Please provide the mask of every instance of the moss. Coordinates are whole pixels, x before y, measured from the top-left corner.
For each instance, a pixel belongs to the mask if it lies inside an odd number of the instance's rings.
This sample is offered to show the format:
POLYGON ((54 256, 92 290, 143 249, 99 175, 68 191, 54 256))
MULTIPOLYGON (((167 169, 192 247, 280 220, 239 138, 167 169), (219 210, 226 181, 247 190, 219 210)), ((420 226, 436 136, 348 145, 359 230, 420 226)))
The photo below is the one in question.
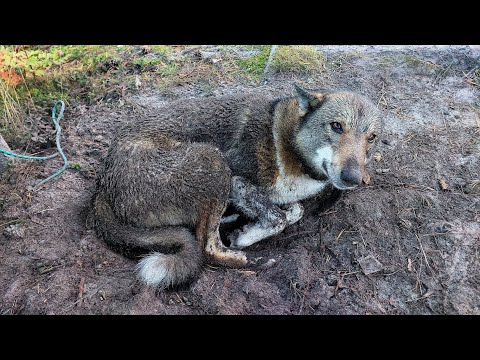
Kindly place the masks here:
POLYGON ((268 59, 271 46, 260 46, 259 52, 255 55, 245 58, 241 58, 237 60, 238 66, 245 71, 246 75, 255 79, 260 78, 263 73, 266 63, 268 59))
POLYGON ((167 45, 152 45, 151 48, 153 53, 161 55, 166 56, 170 55, 172 51, 172 47, 167 45))
POLYGON ((272 70, 283 72, 307 72, 309 73, 323 71, 326 63, 326 57, 320 52, 316 50, 314 46, 304 46, 296 45, 294 46, 279 46, 273 58, 271 66, 272 70))

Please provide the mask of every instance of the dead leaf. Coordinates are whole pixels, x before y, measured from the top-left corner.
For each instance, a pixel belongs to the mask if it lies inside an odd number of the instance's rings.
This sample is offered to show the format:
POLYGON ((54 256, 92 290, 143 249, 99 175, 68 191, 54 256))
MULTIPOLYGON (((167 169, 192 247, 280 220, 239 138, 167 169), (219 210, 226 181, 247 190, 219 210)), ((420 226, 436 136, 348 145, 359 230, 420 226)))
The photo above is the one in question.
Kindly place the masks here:
POLYGON ((449 185, 448 184, 445 180, 446 179, 441 178, 437 181, 439 182, 439 187, 440 185, 441 190, 447 190, 449 185))
POLYGON ((409 257, 407 260, 407 269, 410 273, 411 272, 413 271, 412 262, 412 261, 409 257))
POLYGON ((246 276, 250 276, 258 274, 254 271, 246 270, 236 270, 240 273, 246 276))
POLYGON ((371 181, 371 177, 370 176, 368 172, 367 174, 366 170, 363 175, 363 179, 362 177, 363 182, 367 185, 369 185, 371 181))
POLYGON ((381 162, 382 156, 381 154, 377 152, 374 156, 375 161, 379 162, 380 160, 381 162))
POLYGON ((370 253, 370 255, 360 258, 357 259, 357 260, 365 275, 368 275, 379 271, 383 269, 383 265, 372 255, 370 253))

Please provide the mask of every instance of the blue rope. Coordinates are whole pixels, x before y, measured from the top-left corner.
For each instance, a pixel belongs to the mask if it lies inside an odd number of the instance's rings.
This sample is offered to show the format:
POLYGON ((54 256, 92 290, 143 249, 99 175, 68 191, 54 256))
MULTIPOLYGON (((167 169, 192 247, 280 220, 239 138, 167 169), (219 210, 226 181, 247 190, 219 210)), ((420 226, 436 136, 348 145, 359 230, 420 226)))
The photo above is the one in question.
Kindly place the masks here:
POLYGON ((52 119, 55 126, 56 134, 56 144, 58 153, 51 155, 42 157, 40 156, 36 156, 20 155, 6 150, 0 149, 0 153, 10 156, 22 159, 31 160, 37 160, 42 161, 51 159, 59 154, 63 160, 64 164, 62 168, 53 174, 36 185, 39 186, 47 182, 60 175, 68 166, 68 162, 66 157, 62 149, 60 142, 61 128, 59 124, 63 116, 65 105, 62 100, 58 100, 54 105, 52 109, 52 119), (61 106, 60 113, 56 117, 57 106, 59 103, 61 106))

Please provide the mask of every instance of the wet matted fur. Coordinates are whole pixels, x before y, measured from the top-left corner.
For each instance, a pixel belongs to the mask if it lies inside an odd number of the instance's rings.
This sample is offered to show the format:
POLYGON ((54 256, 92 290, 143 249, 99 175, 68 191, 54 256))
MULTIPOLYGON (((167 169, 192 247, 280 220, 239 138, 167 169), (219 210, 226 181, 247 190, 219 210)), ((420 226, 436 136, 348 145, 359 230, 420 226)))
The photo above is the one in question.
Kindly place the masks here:
POLYGON ((116 250, 128 256, 146 255, 137 265, 138 276, 147 284, 161 288, 184 283, 196 278, 205 260, 226 266, 241 267, 256 264, 240 249, 279 233, 302 217, 303 208, 299 201, 320 194, 332 186, 342 191, 359 185, 367 175, 364 166, 369 159, 377 135, 382 128, 378 110, 366 97, 350 92, 336 92, 330 93, 309 91, 296 86, 297 96, 275 99, 260 93, 212 98, 178 100, 164 107, 155 115, 130 122, 118 130, 98 177, 94 199, 94 226, 97 234, 116 250), (230 247, 223 246, 219 234, 220 223, 235 220, 235 215, 221 219, 228 204, 251 221, 230 235, 230 247))

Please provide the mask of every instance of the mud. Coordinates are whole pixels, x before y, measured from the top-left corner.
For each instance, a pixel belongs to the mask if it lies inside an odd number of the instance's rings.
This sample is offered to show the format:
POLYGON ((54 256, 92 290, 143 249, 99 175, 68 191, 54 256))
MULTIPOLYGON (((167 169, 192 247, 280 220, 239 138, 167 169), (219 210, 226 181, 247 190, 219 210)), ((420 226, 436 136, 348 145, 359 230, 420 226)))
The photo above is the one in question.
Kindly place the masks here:
MULTIPOLYGON (((467 46, 447 47, 329 47, 318 47, 324 51, 330 64, 326 71, 315 77, 272 72, 261 85, 226 83, 212 89, 196 83, 161 90, 142 88, 134 95, 90 106, 78 103, 68 103, 63 122, 63 145, 70 162, 79 164, 79 169, 68 169, 62 176, 34 191, 31 187, 61 166, 59 159, 43 163, 17 162, 15 172, 0 181, 0 314, 480 314, 480 162, 480 89, 467 81, 471 71, 480 66, 478 51, 467 46), (372 98, 384 112, 385 126, 376 159, 368 167, 373 181, 368 185, 342 194, 334 204, 322 207, 322 198, 304 201, 305 217, 279 235, 247 248, 255 256, 276 259, 272 266, 262 269, 238 270, 205 266, 200 278, 187 289, 157 293, 136 282, 133 272, 136 262, 113 252, 95 236, 87 214, 96 171, 110 143, 113 127, 132 117, 139 117, 171 99, 237 93, 257 89, 281 95, 292 94, 294 80, 310 88, 347 89, 357 91, 372 98)), ((27 152, 43 148, 37 144, 32 144, 27 152)), ((43 114, 45 123, 51 122, 47 114, 43 114)))

